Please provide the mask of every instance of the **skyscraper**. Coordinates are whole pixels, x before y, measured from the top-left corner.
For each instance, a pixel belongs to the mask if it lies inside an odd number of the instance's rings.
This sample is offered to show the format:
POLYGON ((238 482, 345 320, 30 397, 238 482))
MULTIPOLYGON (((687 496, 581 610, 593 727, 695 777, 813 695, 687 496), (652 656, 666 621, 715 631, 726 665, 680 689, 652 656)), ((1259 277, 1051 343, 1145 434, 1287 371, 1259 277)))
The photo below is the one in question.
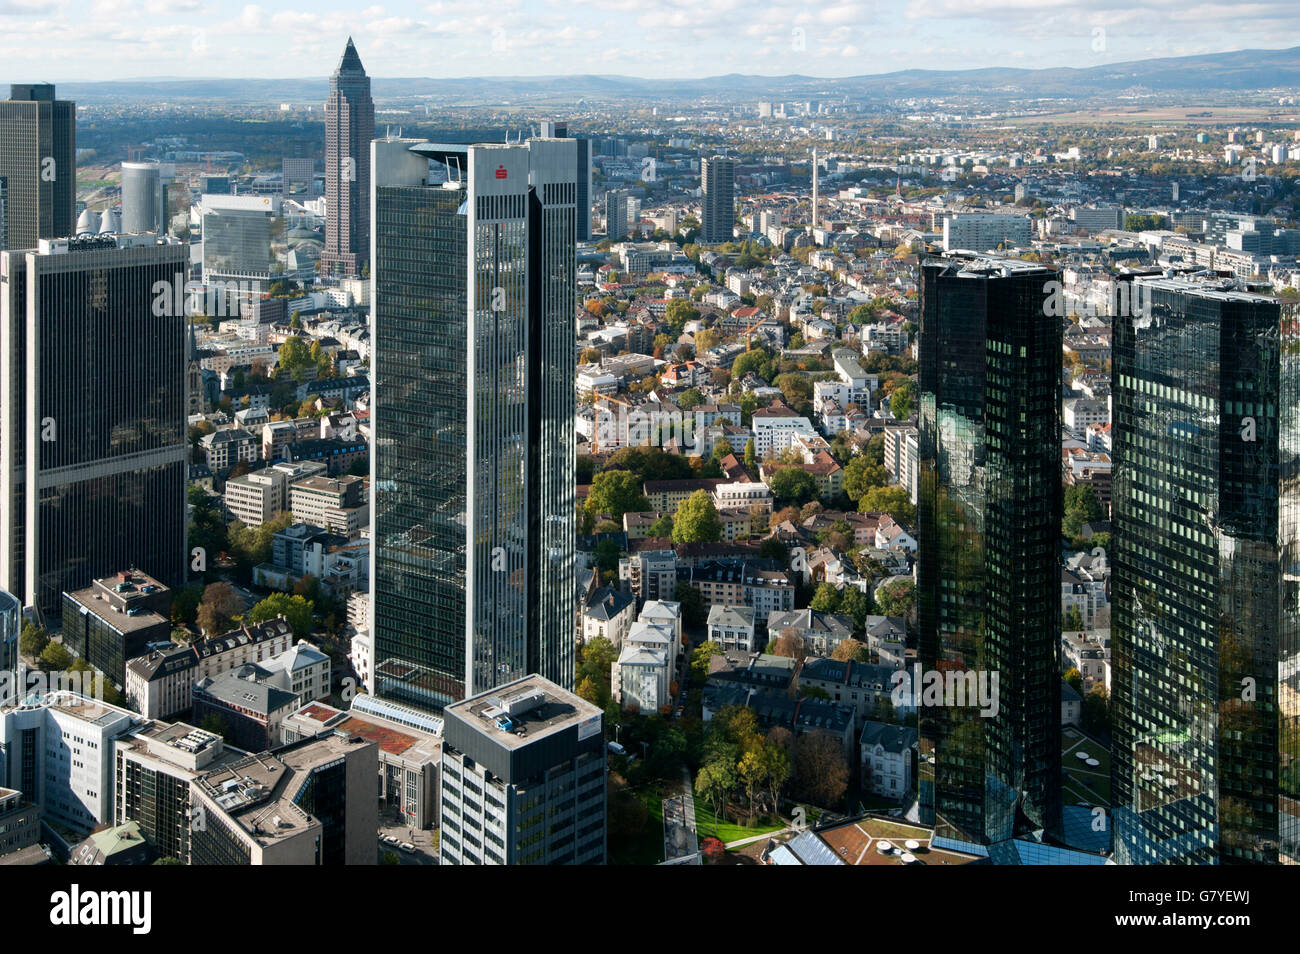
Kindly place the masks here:
POLYGON ((574 447, 572 441, 574 353, 576 146, 571 139, 532 140, 517 145, 449 145, 410 140, 375 141, 372 258, 373 358, 372 621, 377 692, 421 707, 436 708, 534 671, 565 687, 573 680, 574 447))
POLYGON ((11 249, 35 248, 38 239, 66 237, 73 234, 75 223, 76 182, 75 149, 75 103, 55 99, 55 87, 48 84, 13 84, 9 101, 0 101, 0 178, 7 180, 7 244, 2 246, 11 249))
POLYGON ((573 138, 577 145, 577 210, 576 239, 581 242, 589 241, 591 237, 591 189, 592 181, 591 140, 577 136, 570 137, 566 122, 543 121, 540 125, 540 137, 544 139, 549 138, 573 138))
POLYGON ((186 326, 171 291, 188 266, 188 248, 179 244, 158 244, 154 235, 42 240, 37 250, 0 252, 0 446, 0 586, 43 613, 57 612, 61 592, 133 566, 171 586, 183 580, 186 563, 186 326))
POLYGON ((612 189, 606 193, 606 233, 608 241, 617 242, 625 238, 628 232, 628 208, 629 198, 627 190, 612 189))
POLYGON ((928 261, 921 268, 919 354, 920 467, 918 498, 918 560, 919 660, 925 671, 941 671, 946 681, 973 673, 988 686, 997 674, 997 707, 991 714, 951 696, 920 708, 922 818, 948 837, 989 845, 1030 829, 1056 829, 1060 819, 1060 531, 1062 515, 1060 464, 1061 323, 1046 308, 1051 271, 1024 262, 976 259, 928 261))
POLYGON ((374 107, 370 91, 370 83, 350 36, 343 54, 330 80, 330 93, 325 105, 326 152, 325 157, 326 232, 319 264, 323 275, 359 276, 369 253, 370 243, 369 201, 371 174, 370 142, 374 137, 374 107))
POLYGON ((1296 692, 1300 645, 1300 374, 1297 306, 1241 291, 1227 281, 1160 276, 1133 280, 1128 302, 1114 322, 1114 551, 1112 563, 1112 796, 1116 861, 1129 864, 1292 863, 1300 862, 1300 760, 1300 704, 1296 692))
POLYGON ((713 244, 731 241, 733 237, 735 220, 734 185, 736 160, 726 157, 717 156, 701 160, 702 216, 700 243, 713 244))

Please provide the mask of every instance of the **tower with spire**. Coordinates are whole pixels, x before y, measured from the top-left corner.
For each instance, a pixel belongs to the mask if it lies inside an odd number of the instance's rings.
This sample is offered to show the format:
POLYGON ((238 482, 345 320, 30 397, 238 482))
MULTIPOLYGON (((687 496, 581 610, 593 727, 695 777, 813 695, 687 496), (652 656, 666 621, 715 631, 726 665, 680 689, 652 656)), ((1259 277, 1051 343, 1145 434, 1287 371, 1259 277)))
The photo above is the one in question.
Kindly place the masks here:
POLYGON ((323 275, 356 276, 362 273, 369 251, 370 142, 374 137, 374 107, 367 75, 350 36, 337 67, 331 76, 329 96, 325 105, 325 160, 326 236, 320 262, 323 275))

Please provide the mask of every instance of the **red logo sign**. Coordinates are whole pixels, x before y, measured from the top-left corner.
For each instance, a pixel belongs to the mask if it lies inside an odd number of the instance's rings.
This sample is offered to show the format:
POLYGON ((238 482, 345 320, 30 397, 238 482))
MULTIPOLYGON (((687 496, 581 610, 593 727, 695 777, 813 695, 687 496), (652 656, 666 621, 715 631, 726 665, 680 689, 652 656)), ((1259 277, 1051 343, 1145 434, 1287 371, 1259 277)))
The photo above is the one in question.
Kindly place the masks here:
POLYGON ((504 179, 508 178, 508 174, 504 165, 499 165, 495 172, 495 177, 498 179, 504 179))

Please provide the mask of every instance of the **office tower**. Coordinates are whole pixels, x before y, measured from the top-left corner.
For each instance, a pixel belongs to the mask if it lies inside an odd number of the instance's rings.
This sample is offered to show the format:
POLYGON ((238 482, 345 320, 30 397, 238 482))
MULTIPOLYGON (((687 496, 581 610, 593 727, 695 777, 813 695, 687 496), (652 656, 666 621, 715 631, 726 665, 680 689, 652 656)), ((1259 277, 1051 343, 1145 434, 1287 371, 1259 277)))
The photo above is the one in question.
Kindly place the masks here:
POLYGON ((315 160, 309 157, 283 157, 282 162, 282 192, 284 196, 297 195, 315 195, 315 160))
POLYGON ((370 91, 370 82, 350 37, 331 80, 329 96, 325 105, 326 150, 325 155, 326 235, 320 262, 322 275, 356 276, 360 274, 369 252, 370 240, 369 198, 371 175, 370 143, 374 136, 374 106, 370 91))
POLYGON ((441 808, 441 863, 459 865, 604 864, 606 844, 606 762, 601 711, 581 698, 534 674, 446 707, 444 714, 441 808))
POLYGON ((628 233, 628 209, 629 199, 627 190, 614 190, 607 191, 606 198, 606 233, 608 241, 615 242, 623 240, 628 233))
POLYGON ((7 241, 4 247, 11 249, 34 249, 39 239, 68 237, 73 233, 76 215, 75 103, 55 99, 55 86, 47 84, 13 84, 9 101, 0 101, 0 176, 7 180, 7 241))
POLYGON ((566 687, 573 679, 574 507, 574 351, 576 147, 572 140, 547 139, 512 145, 438 145, 409 139, 374 142, 372 270, 373 346, 372 618, 377 692, 412 705, 433 709, 534 671, 566 687))
POLYGON ((713 244, 731 241, 733 237, 735 217, 734 202, 734 185, 736 161, 730 158, 717 156, 701 160, 702 222, 700 242, 704 244, 713 244))
POLYGON ((258 290, 263 283, 269 283, 274 263, 271 245, 273 229, 282 207, 279 195, 206 195, 202 195, 202 271, 204 283, 227 282, 248 282, 250 290, 258 290))
POLYGON ((190 811, 197 820, 191 826, 189 864, 200 865, 374 865, 376 857, 378 770, 378 743, 355 735, 333 733, 306 739, 222 765, 195 778, 190 783, 190 811))
POLYGON ((1295 689, 1300 651, 1300 494, 1295 467, 1300 454, 1300 349, 1296 305, 1236 290, 1230 283, 1175 276, 1135 279, 1126 313, 1115 319, 1114 375, 1115 547, 1112 562, 1112 796, 1116 860, 1122 863, 1297 863, 1300 859, 1300 763, 1296 759, 1300 712, 1295 689))
POLYGON ((8 248, 7 240, 8 234, 8 178, 0 175, 0 252, 8 248))
POLYGON ((590 241, 592 232, 591 199, 592 172, 591 151, 592 142, 588 139, 576 136, 570 137, 566 122, 543 121, 540 125, 540 138, 573 138, 577 145, 577 210, 576 239, 581 242, 590 241))
POLYGON ((121 231, 125 233, 140 233, 151 232, 167 234, 167 197, 160 164, 155 162, 123 162, 121 168, 121 196, 122 200, 121 231))
POLYGON ((819 198, 818 190, 819 188, 818 175, 818 159, 817 150, 814 149, 812 155, 811 183, 812 187, 811 206, 811 224, 814 231, 818 226, 819 198))
POLYGON ((16 667, 19 649, 18 640, 21 633, 22 617, 22 604, 12 595, 0 588, 0 671, 13 671, 16 667))
POLYGON ((1060 540, 1062 509, 1060 462, 1061 323, 1048 309, 1050 271, 1021 261, 974 259, 928 261, 921 267, 919 352, 918 603, 920 636, 918 656, 924 671, 943 671, 945 681, 973 672, 987 687, 996 673, 998 705, 992 715, 951 693, 942 704, 920 708, 922 820, 950 838, 989 845, 1029 830, 1060 827, 1060 540))
POLYGON ((159 243, 150 235, 42 240, 37 250, 0 252, 0 434, 0 541, 0 585, 45 615, 57 611, 61 592, 76 590, 124 567, 134 567, 171 586, 183 581, 186 567, 186 328, 176 289, 189 263, 185 245, 159 243))

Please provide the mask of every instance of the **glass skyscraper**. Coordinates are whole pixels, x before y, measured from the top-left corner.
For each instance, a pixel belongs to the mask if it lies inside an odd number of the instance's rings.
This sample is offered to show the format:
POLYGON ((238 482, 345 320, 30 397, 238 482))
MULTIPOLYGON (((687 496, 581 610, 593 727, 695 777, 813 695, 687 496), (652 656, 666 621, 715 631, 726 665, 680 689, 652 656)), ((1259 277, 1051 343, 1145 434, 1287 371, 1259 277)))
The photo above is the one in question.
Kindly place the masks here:
POLYGON ((171 586, 184 581, 186 562, 186 323, 173 304, 173 285, 188 267, 188 247, 147 236, 43 241, 36 250, 0 254, 0 449, 0 586, 44 614, 57 613, 61 594, 123 569, 137 568, 171 586))
POLYGON ((1133 279, 1130 307, 1114 323, 1114 482, 1112 780, 1116 861, 1128 864, 1297 863, 1300 837, 1300 701, 1300 330, 1296 305, 1240 291, 1227 281, 1173 275, 1133 279))
POLYGON ((55 99, 55 86, 48 84, 12 84, 10 100, 0 100, 0 178, 7 180, 6 231, 0 248, 26 249, 35 247, 39 239, 68 237, 75 231, 76 169, 75 102, 55 99))
POLYGON ((998 680, 996 714, 984 715, 973 705, 927 705, 920 707, 920 799, 922 820, 947 837, 975 844, 991 845, 1030 830, 1054 831, 1060 826, 1060 534, 1062 507, 1060 466, 1061 322, 1046 308, 1053 272, 1019 260, 949 259, 924 262, 920 273, 918 562, 919 662, 928 671, 998 680))
POLYGON ((735 203, 734 192, 736 160, 723 156, 701 159, 702 212, 700 242, 706 244, 724 243, 733 240, 735 221, 735 203))
POLYGON ((373 143, 372 255, 373 347, 372 620, 377 692, 433 710, 535 671, 564 687, 573 684, 573 633, 575 498, 573 441, 575 341, 572 326, 575 292, 576 142, 568 139, 535 139, 519 145, 452 145, 392 139, 373 143))

